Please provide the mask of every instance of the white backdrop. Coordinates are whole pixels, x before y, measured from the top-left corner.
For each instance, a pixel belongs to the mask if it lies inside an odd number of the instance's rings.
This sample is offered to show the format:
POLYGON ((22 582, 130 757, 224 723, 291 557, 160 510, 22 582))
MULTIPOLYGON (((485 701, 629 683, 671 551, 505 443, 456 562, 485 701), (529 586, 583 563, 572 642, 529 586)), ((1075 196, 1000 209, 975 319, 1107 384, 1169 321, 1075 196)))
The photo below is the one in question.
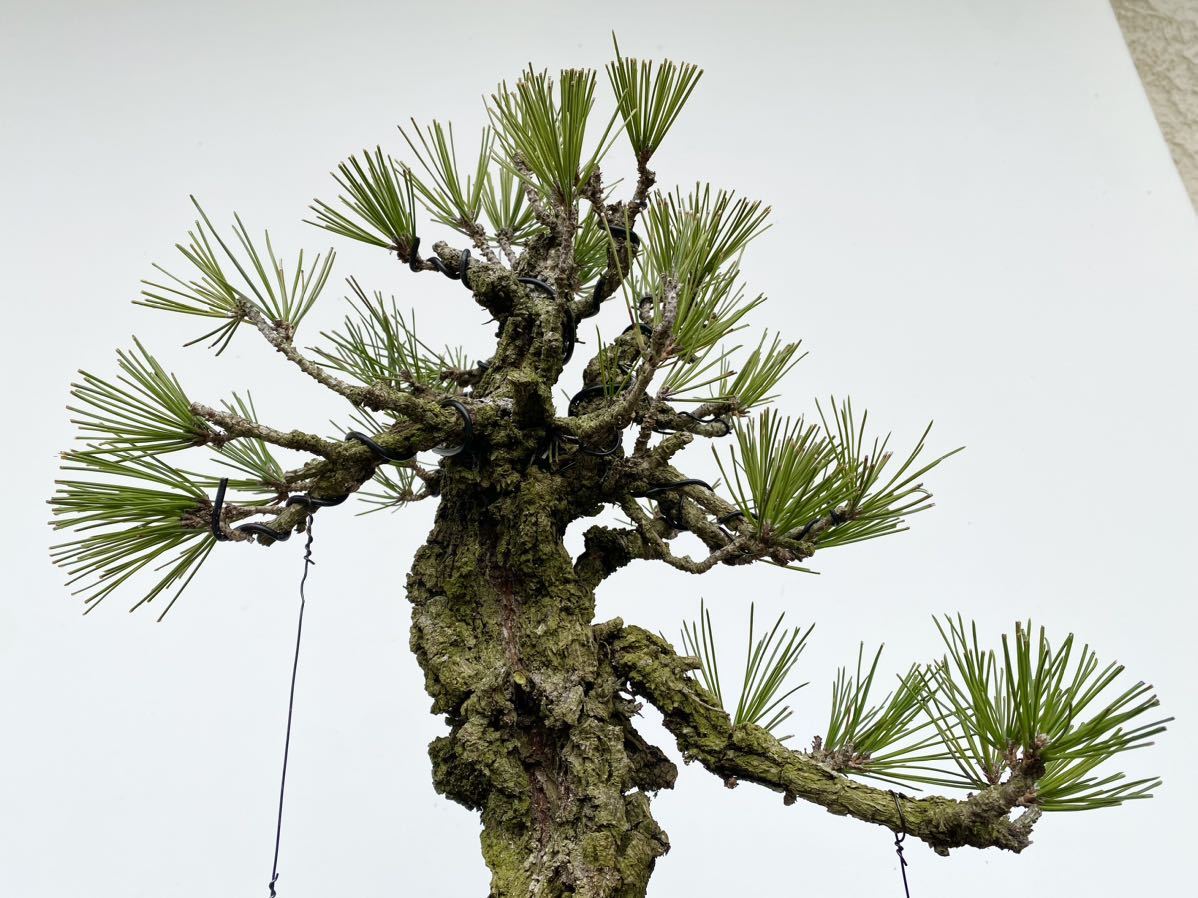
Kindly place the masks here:
MULTIPOLYGON (((1174 893, 1190 875, 1193 802, 1194 485, 1195 221, 1111 15, 1103 0, 925 0, 755 4, 601 2, 420 5, 401 3, 0 3, 0 192, 5 322, 4 597, 0 605, 0 894, 14 898, 266 895, 300 547, 219 549, 164 624, 119 593, 85 619, 47 559, 46 497, 71 431, 62 407, 75 367, 107 374, 135 331, 199 398, 212 401, 249 385, 266 420, 318 429, 341 410, 245 332, 221 360, 179 344, 197 331, 190 321, 128 305, 153 261, 169 262, 190 221, 189 192, 223 221, 234 208, 286 247, 324 248, 326 235, 300 223, 310 197, 332 194, 328 169, 364 144, 403 148, 394 126, 408 117, 453 119, 465 135, 482 123, 480 95, 525 66, 603 65, 614 27, 626 53, 695 60, 707 75, 656 163, 663 185, 706 179, 770 201, 775 224, 746 260, 750 283, 773 297, 755 320, 803 340, 811 354, 788 379, 787 411, 811 411, 813 396, 850 394, 904 440, 934 416, 934 448, 969 447, 932 479, 939 505, 901 536, 817 557, 821 577, 729 568, 700 579, 641 563, 602 586, 598 611, 673 634, 705 595, 729 644, 739 646, 746 600, 818 627, 805 656, 793 730, 803 742, 822 727, 834 668, 853 659, 858 640, 887 643, 890 672, 937 650, 931 614, 959 609, 994 632, 1029 614, 1060 636, 1071 630, 1155 685, 1177 723, 1159 745, 1127 760, 1131 772, 1165 776, 1159 798, 1119 809, 1045 818, 1025 856, 963 850, 947 860, 908 843, 915 895, 1174 893)), ((300 683, 280 885, 283 897, 407 894, 452 898, 486 893, 474 816, 433 794, 424 746, 439 731, 407 644, 406 567, 430 520, 428 507, 391 516, 321 513, 300 683)), ((748 786, 732 791, 690 767, 654 806, 675 847, 660 863, 651 894, 899 894, 898 872, 888 833, 748 786)), ((454 284, 410 276, 376 250, 340 243, 339 269, 416 307, 426 338, 483 349, 491 330, 454 284)), ((310 340, 342 314, 336 285, 305 327, 310 340)), ((712 465, 702 448, 684 465, 702 476, 712 465)))

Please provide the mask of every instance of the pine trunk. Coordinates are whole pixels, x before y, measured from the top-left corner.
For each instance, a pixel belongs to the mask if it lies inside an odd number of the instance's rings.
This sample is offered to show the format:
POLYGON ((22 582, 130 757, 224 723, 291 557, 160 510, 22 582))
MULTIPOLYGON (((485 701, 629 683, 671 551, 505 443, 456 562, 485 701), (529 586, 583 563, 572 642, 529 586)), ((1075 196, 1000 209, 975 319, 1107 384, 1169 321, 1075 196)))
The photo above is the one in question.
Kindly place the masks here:
POLYGON ((668 851, 668 839, 650 815, 648 792, 671 786, 676 773, 673 763, 638 737, 629 722, 635 711, 593 630, 594 594, 576 577, 561 538, 569 516, 559 479, 535 468, 499 487, 466 462, 447 470, 435 527, 415 559, 407 587, 412 609, 411 644, 423 669, 434 712, 446 715, 451 731, 430 745, 437 791, 482 814, 482 851, 492 874, 491 898, 574 896, 581 898, 644 897, 656 858, 668 851))

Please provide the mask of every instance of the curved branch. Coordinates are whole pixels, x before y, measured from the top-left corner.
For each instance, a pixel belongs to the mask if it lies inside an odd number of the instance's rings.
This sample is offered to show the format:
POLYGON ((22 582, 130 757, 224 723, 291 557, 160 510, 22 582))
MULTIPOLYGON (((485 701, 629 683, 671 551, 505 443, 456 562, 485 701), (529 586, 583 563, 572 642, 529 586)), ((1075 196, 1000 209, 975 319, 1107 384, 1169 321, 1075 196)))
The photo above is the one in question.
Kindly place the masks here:
POLYGON ((751 551, 750 547, 745 539, 740 537, 730 540, 710 553, 706 558, 697 561, 688 556, 678 556, 673 554, 664 538, 657 530, 653 522, 634 500, 628 499, 621 503, 621 508, 637 526, 639 531, 652 548, 656 557, 679 570, 694 574, 702 574, 719 564, 751 551))
POLYGON ((938 796, 915 799, 901 795, 902 822, 892 792, 851 780, 801 752, 790 751, 766 731, 754 725, 734 726, 712 696, 686 674, 696 666, 696 659, 678 656, 665 640, 637 627, 620 627, 610 622, 598 630, 608 638, 616 668, 634 691, 660 710, 685 759, 697 761, 732 786, 743 779, 783 793, 788 805, 800 798, 823 807, 831 813, 851 817, 899 831, 905 822, 906 831, 942 854, 955 847, 1000 848, 1019 853, 1031 843, 1030 834, 1040 809, 1026 806, 1033 781, 1021 775, 959 801, 938 796), (1014 821, 1009 813, 1017 807, 1027 807, 1014 821))
POLYGON ((573 418, 554 418, 554 425, 559 431, 585 441, 605 432, 626 427, 632 420, 659 366, 668 354, 676 306, 676 286, 670 285, 666 290, 665 311, 649 342, 648 351, 637 369, 632 383, 618 398, 596 411, 573 418))
MULTIPOLYGON (((501 264, 472 258, 469 264, 468 282, 470 291, 475 301, 494 316, 501 319, 510 313, 514 305, 525 289, 519 282, 515 273, 501 264)), ((455 272, 460 270, 462 251, 452 247, 443 241, 437 241, 432 248, 437 257, 448 270, 455 272)), ((423 270, 438 270, 431 262, 425 262, 423 270)))
POLYGON ((643 538, 638 528, 612 528, 596 525, 589 528, 584 535, 584 550, 574 562, 574 572, 588 589, 594 589, 609 576, 635 559, 649 559, 657 557, 649 543, 643 538))

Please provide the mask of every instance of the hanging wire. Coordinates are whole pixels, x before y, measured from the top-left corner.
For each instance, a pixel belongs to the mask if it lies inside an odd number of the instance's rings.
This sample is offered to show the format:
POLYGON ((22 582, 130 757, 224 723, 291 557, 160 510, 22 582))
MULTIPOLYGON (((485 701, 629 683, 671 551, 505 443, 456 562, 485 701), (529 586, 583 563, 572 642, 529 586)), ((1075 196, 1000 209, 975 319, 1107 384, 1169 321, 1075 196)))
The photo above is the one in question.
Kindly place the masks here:
POLYGON ((276 885, 278 878, 278 865, 281 841, 281 830, 292 727, 296 682, 302 636, 304 612, 306 604, 305 593, 305 586, 310 566, 315 563, 312 559, 313 527, 313 516, 310 511, 306 519, 307 540, 305 546, 304 565, 299 587, 300 600, 289 695, 285 740, 276 827, 276 831, 272 872, 269 884, 269 898, 277 898, 276 885))
POLYGON ((910 898, 910 894, 906 871, 907 864, 903 852, 903 846, 907 833, 905 818, 899 799, 899 794, 890 789, 891 794, 898 815, 900 826, 900 830, 893 830, 895 837, 894 843, 900 863, 900 868, 904 890, 906 898, 910 898))

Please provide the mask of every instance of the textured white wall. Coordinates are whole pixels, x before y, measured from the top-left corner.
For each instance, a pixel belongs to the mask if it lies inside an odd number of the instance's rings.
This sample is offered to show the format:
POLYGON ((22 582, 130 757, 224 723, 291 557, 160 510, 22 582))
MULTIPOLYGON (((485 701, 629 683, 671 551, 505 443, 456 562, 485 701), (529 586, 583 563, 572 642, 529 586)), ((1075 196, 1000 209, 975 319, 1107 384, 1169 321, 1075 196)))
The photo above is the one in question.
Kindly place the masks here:
POLYGON ((1193 0, 1112 0, 1112 4, 1156 116, 1192 201, 1198 206, 1198 3, 1193 0))
MULTIPOLYGON (((379 141, 400 153, 397 121, 446 117, 465 132, 482 123, 479 95, 526 65, 603 65, 614 27, 626 52, 694 59, 708 72, 657 165, 666 186, 705 177, 773 203, 775 224, 745 262, 750 286, 772 296, 755 321, 802 339, 811 353, 787 381, 786 411, 813 412, 812 397, 848 393, 903 442, 934 416, 933 447, 968 446, 931 481, 939 504, 903 535, 818 558, 819 577, 729 568, 699 580, 661 566, 635 565, 603 586, 598 611, 673 634, 705 595, 734 654, 746 601, 817 627, 804 660, 794 726, 800 742, 823 727, 834 668, 854 658, 858 640, 885 641, 890 672, 938 650, 930 614, 959 609, 993 632, 1026 615, 1080 636, 1155 684, 1177 723, 1157 747, 1129 759, 1129 770, 1165 776, 1159 798, 1122 809, 1046 818, 1025 856, 963 851, 946 860, 908 842, 914 895, 1179 894, 1192 882, 1194 772, 1195 478, 1196 223, 1108 6, 1098 0, 860 0, 740 4, 676 2, 389 4, 362 1, 0 3, 0 254, 4 257, 3 470, 7 471, 0 528, 0 896, 19 898, 196 898, 266 894, 300 551, 297 541, 266 551, 223 546, 162 625, 118 595, 85 619, 47 559, 46 496, 72 432, 63 408, 74 367, 109 373, 135 331, 197 397, 216 400, 248 385, 269 420, 319 429, 345 412, 244 333, 221 359, 180 347, 194 323, 128 305, 153 261, 169 261, 192 216, 186 194, 197 193, 221 220, 234 208, 286 247, 325 248, 327 236, 299 223, 310 196, 330 194, 329 168, 347 153, 379 141)), ((424 747, 439 731, 408 648, 403 572, 430 521, 427 507, 356 519, 343 508, 320 513, 300 682, 280 886, 281 898, 353 895, 481 896, 486 890, 474 816, 433 794, 424 747)), ((654 808, 675 845, 656 876, 653 895, 899 895, 895 856, 888 833, 689 769, 654 808)), ((370 248, 340 244, 338 270, 416 307, 425 336, 482 351, 492 331, 453 283, 414 278, 370 248)), ((343 314, 335 284, 306 327, 308 343, 343 314)), ((700 477, 713 469, 701 447, 683 460, 700 477)), ((600 321, 608 333, 621 326, 616 308, 600 321)), ((647 735, 666 739, 647 714, 647 735)))

